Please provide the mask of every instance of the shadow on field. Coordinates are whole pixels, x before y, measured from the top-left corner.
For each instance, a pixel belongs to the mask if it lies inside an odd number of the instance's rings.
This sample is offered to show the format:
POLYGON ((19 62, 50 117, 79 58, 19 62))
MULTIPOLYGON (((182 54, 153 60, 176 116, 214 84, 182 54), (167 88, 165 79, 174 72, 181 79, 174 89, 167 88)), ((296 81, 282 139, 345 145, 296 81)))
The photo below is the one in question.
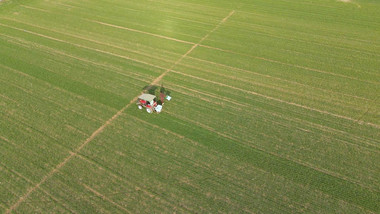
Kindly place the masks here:
POLYGON ((147 85, 143 87, 143 91, 150 94, 155 95, 155 91, 160 87, 156 85, 147 85))
POLYGON ((156 96, 161 93, 166 94, 164 95, 169 95, 170 97, 171 92, 164 87, 163 86, 153 85, 147 85, 143 87, 142 90, 147 93, 154 95, 156 95, 156 96))

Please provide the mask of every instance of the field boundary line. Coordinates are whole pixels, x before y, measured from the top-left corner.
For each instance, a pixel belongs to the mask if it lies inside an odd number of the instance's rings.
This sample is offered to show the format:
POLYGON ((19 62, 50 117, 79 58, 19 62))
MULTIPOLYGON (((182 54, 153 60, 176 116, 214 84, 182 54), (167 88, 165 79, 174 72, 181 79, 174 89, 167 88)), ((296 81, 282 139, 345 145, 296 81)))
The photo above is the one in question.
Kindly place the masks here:
MULTIPOLYGON (((127 105, 120 110, 95 131, 76 149, 72 152, 61 162, 57 166, 41 179, 41 181, 31 188, 23 195, 11 206, 6 210, 6 214, 10 214, 14 210, 23 202, 36 190, 44 183, 55 174, 69 161, 75 156, 89 143, 117 118, 133 103, 138 99, 139 95, 138 95, 130 101, 127 105)), ((183 55, 168 69, 158 77, 150 84, 151 86, 158 83, 163 77, 167 74, 179 63, 189 54, 197 47, 199 46, 201 42, 208 38, 208 36, 220 27, 220 25, 227 21, 227 19, 231 17, 235 12, 233 9, 225 18, 221 20, 218 25, 217 25, 196 44, 195 44, 183 55)), ((52 37, 46 36, 48 38, 59 41, 65 42, 65 41, 58 39, 52 37)), ((27 32, 42 36, 41 34, 35 33, 30 31, 27 32)), ((10 27, 6 25, 0 24, 0 25, 10 27)), ((21 29, 16 28, 19 30, 21 29)), ((27 30, 22 30, 25 31, 27 30)))

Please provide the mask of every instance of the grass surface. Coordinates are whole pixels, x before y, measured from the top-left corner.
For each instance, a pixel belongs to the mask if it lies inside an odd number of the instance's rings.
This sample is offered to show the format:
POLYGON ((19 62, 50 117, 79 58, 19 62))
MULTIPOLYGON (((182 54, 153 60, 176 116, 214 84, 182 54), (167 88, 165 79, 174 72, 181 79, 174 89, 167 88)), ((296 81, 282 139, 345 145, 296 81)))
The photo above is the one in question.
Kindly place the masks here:
POLYGON ((380 3, 360 0, 347 3, 331 0, 306 1, 209 1, 187 0, 151 1, 67 0, 49 1, 31 0, 27 1, 3 0, 0 6, 0 213, 137 213, 172 212, 189 213, 380 213, 380 101, 379 97, 380 77, 380 3), (146 86, 154 83, 165 85, 171 92, 173 100, 166 103, 162 113, 151 115, 137 109, 133 101, 146 86))

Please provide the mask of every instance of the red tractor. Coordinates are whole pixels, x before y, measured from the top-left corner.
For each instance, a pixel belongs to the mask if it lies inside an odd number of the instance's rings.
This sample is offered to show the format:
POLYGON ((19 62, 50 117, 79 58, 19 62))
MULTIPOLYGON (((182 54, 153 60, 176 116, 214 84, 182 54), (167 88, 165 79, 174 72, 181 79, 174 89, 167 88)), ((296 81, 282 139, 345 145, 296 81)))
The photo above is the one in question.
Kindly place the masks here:
POLYGON ((158 105, 156 101, 156 96, 149 94, 142 94, 142 95, 138 97, 137 103, 136 103, 139 109, 146 108, 146 110, 148 113, 152 113, 155 112, 160 113, 162 109, 162 105, 158 105))

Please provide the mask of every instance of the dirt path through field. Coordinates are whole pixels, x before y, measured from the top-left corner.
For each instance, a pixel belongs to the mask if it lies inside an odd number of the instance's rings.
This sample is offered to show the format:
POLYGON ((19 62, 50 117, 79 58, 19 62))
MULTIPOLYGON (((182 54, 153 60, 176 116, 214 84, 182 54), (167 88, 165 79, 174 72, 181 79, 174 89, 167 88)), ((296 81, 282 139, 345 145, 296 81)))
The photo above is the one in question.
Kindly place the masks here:
MULTIPOLYGON (((8 214, 12 212, 34 192, 43 184, 50 178, 54 175, 68 162, 75 156, 88 144, 108 126, 116 119, 133 103, 137 100, 139 95, 138 95, 130 101, 127 105, 120 110, 96 130, 92 133, 90 137, 85 140, 74 152, 70 152, 70 154, 52 170, 48 174, 43 177, 39 183, 29 189, 25 194, 20 197, 18 201, 13 204, 6 212, 8 214)), ((171 72, 174 67, 178 64, 187 56, 206 39, 210 36, 209 35, 215 31, 235 13, 233 9, 226 17, 221 20, 218 24, 196 44, 195 44, 183 55, 169 68, 158 77, 152 81, 151 86, 156 84, 160 82, 162 78, 170 72, 171 72)), ((65 41, 57 39, 47 36, 36 33, 32 33, 43 37, 47 37, 54 40, 58 40, 62 42, 66 42, 65 41)))

